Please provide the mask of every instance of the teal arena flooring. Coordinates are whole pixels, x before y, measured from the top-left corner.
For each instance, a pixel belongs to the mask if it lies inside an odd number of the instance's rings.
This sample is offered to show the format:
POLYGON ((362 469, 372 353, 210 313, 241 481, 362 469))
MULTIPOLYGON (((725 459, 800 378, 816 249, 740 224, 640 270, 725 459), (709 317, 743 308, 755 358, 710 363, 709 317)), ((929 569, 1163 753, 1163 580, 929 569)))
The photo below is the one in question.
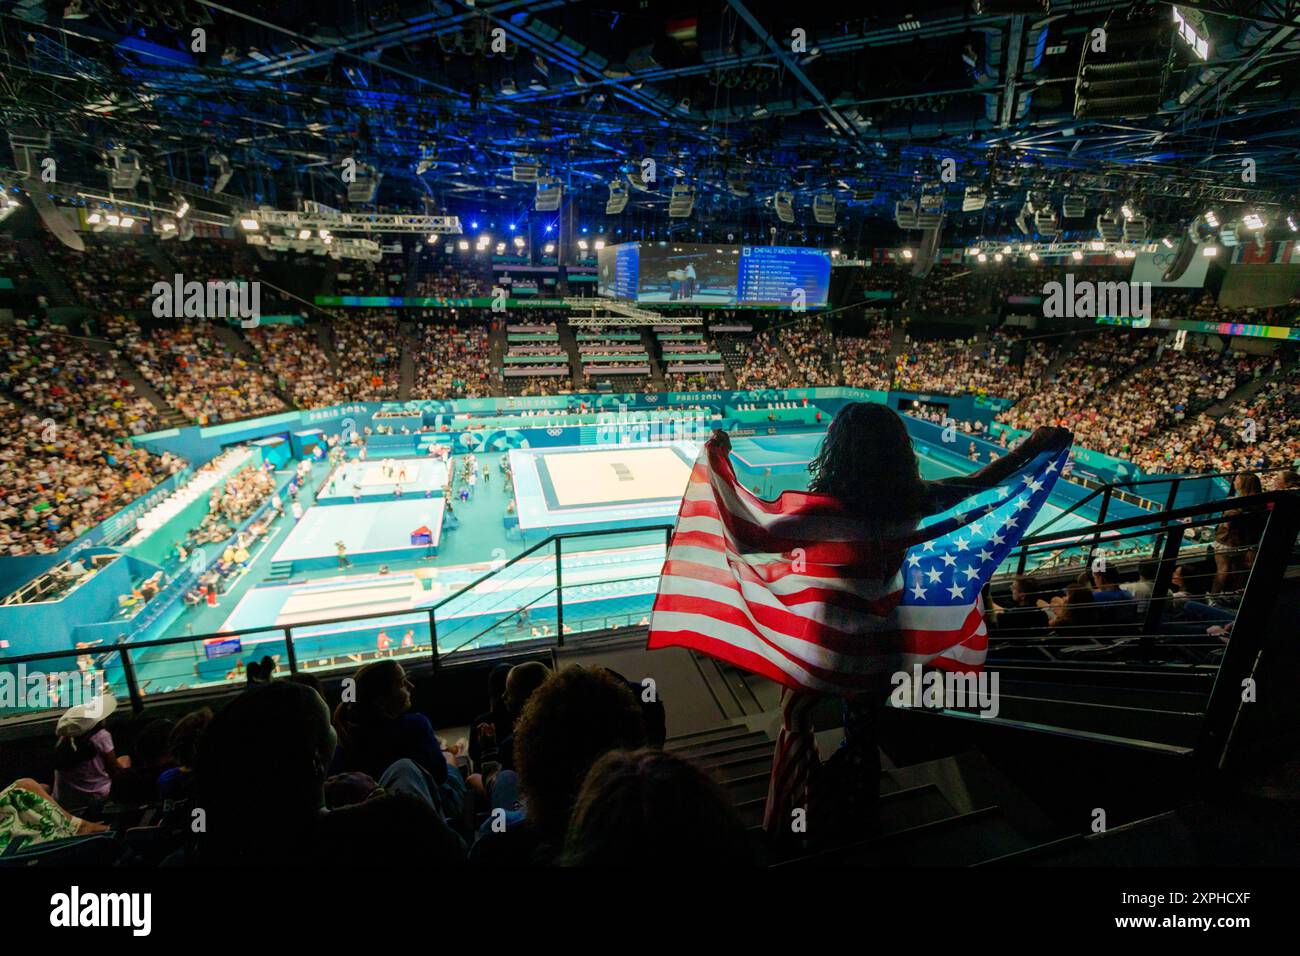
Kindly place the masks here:
MULTIPOLYGON (((507 490, 499 456, 479 458, 487 467, 468 500, 460 499, 462 457, 457 456, 450 508, 457 526, 444 528, 437 555, 399 556, 387 561, 384 575, 376 563, 295 569, 288 578, 273 572, 272 561, 294 525, 288 514, 275 524, 269 541, 259 546, 237 583, 212 607, 183 608, 165 636, 211 636, 235 630, 260 629, 214 647, 227 653, 210 657, 201 643, 142 649, 131 655, 146 694, 243 680, 247 663, 269 655, 288 665, 284 627, 290 627, 299 669, 354 667, 379 655, 428 658, 435 626, 440 655, 504 645, 522 639, 554 635, 560 628, 554 547, 550 544, 483 581, 439 609, 431 627, 430 606, 468 586, 534 544, 508 525, 513 493, 507 490), (304 622, 297 616, 303 607, 334 602, 335 610, 323 607, 333 618, 385 613, 383 619, 363 617, 334 624, 304 622), (327 597, 347 587, 348 596, 327 597)), ((628 530, 565 543, 561 561, 564 633, 642 624, 647 621, 665 551, 665 532, 628 530)), ((734 439, 733 452, 739 478, 766 498, 807 487, 807 463, 816 454, 825 433, 817 432, 734 439)), ((916 446, 923 476, 935 480, 970 472, 969 463, 951 451, 916 446)), ((316 502, 309 490, 300 499, 306 509, 343 515, 347 509, 316 502)), ((1030 530, 1060 514, 1066 505, 1048 502, 1030 530)), ((106 677, 119 689, 124 689, 116 654, 107 663, 106 677)), ((1088 524, 1085 516, 1071 515, 1053 527, 1064 529, 1088 524)), ((383 520, 384 502, 368 502, 383 520)))

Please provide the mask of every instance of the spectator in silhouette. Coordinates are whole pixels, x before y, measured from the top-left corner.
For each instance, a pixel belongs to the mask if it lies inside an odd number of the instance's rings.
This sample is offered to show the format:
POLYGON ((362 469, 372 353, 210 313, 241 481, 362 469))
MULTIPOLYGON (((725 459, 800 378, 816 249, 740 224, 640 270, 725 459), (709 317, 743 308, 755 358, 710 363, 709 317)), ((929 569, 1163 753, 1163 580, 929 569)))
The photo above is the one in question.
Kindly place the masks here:
POLYGON ((483 725, 490 726, 496 739, 501 740, 509 736, 513 725, 513 721, 505 702, 506 681, 511 669, 510 664, 497 664, 490 672, 488 681, 489 699, 488 710, 476 716, 469 726, 469 754, 472 764, 477 768, 481 766, 482 756, 482 739, 480 731, 483 725))
MULTIPOLYGON (((906 548, 887 548, 884 543, 911 535, 925 516, 953 507, 973 494, 995 487, 1043 450, 1070 438, 1064 429, 1041 427, 1009 454, 974 473, 937 481, 922 480, 915 450, 902 417, 882 403, 852 402, 843 407, 832 421, 820 451, 809 465, 810 491, 837 499, 851 516, 881 542, 877 567, 870 569, 871 577, 883 583, 893 580, 903 566, 906 548)), ((882 670, 877 686, 864 689, 858 696, 844 699, 845 741, 825 763, 814 767, 810 775, 808 817, 831 822, 815 825, 819 833, 828 834, 869 826, 878 796, 880 764, 875 732, 877 712, 889 696, 888 672, 882 670)), ((820 696, 798 692, 785 698, 782 737, 787 753, 796 751, 795 736, 803 738, 811 749, 812 711, 820 696)), ((729 451, 730 439, 720 430, 713 438, 729 451)))
POLYGON ((515 725, 527 702, 532 695, 551 675, 551 670, 540 662, 530 661, 508 668, 502 695, 502 703, 506 718, 504 732, 499 732, 494 723, 482 722, 478 725, 482 766, 486 769, 493 764, 505 770, 514 770, 513 754, 515 725))
POLYGON ((416 860, 435 871, 463 861, 464 846, 429 803, 407 793, 382 789, 415 767, 410 760, 399 761, 393 774, 381 775, 379 788, 360 804, 327 811, 324 788, 336 741, 325 701, 313 689, 295 682, 275 681, 248 689, 219 712, 203 739, 197 767, 196 805, 204 808, 206 829, 198 835, 187 859, 204 865, 354 867, 394 867, 416 860))
POLYGON ((158 782, 160 775, 173 765, 169 742, 175 724, 169 719, 156 719, 147 723, 137 734, 130 750, 130 766, 113 778, 110 790, 111 799, 116 803, 131 806, 150 803, 159 799, 158 782))
POLYGON ((745 829, 723 791, 700 769, 682 757, 654 749, 609 752, 591 768, 574 805, 560 863, 567 866, 646 867, 693 865, 711 867, 752 864, 753 860, 745 829))
POLYGON ((392 658, 363 665, 355 674, 354 701, 340 702, 332 717, 339 744, 332 765, 333 773, 357 771, 379 780, 386 768, 404 758, 411 760, 430 776, 438 807, 448 820, 458 820, 464 804, 465 784, 459 769, 444 751, 428 718, 423 714, 411 711, 411 684, 401 664, 392 658))
POLYGON ((610 750, 639 748, 645 744, 645 723, 640 706, 630 689, 607 671, 574 666, 550 676, 530 697, 517 722, 514 755, 525 814, 516 824, 496 828, 490 818, 471 852, 471 862, 486 864, 553 864, 562 848, 570 814, 582 784, 591 767, 610 750))
POLYGON ((1138 570, 1138 581, 1128 583, 1126 588, 1132 596, 1135 602, 1135 613, 1140 616, 1146 614, 1154 587, 1154 580, 1159 571, 1159 562, 1154 560, 1147 560, 1139 563, 1138 570))
POLYGON ((1067 635, 1078 633, 1080 629, 1094 626, 1097 622, 1096 609, 1092 590, 1087 584, 1076 582, 1066 586, 1064 598, 1054 598, 1051 603, 1040 600, 1038 605, 1045 610, 1048 616, 1050 625, 1055 632, 1067 635))
MULTIPOLYGON (((1267 519, 1267 514, 1262 510, 1246 512, 1236 508, 1225 512, 1226 520, 1216 527, 1213 549, 1216 569, 1210 592, 1214 595, 1223 595, 1227 592, 1240 590, 1244 585, 1246 575, 1253 563, 1254 553, 1267 519)), ((1251 472, 1243 472, 1234 479, 1234 497, 1261 494, 1262 488, 1259 476, 1251 472)))
POLYGON ((1118 576, 1112 567, 1103 568, 1097 567, 1092 570, 1092 594, 1097 624, 1116 624, 1131 623, 1135 618, 1135 606, 1132 594, 1120 586, 1118 576))
POLYGON ((109 797, 113 778, 120 774, 129 761, 118 761, 113 738, 103 723, 116 711, 116 701, 113 697, 105 696, 98 701, 72 707, 61 716, 56 726, 57 741, 54 752, 54 799, 59 805, 73 810, 97 805, 109 797))
POLYGON ((993 628, 993 634, 998 637, 1011 637, 1046 636, 1049 624, 1047 614, 1037 604, 1040 592, 1036 581, 1026 575, 1018 575, 1013 580, 1011 588, 1011 605, 1005 608, 993 603, 988 619, 993 628))
POLYGON ((174 765, 160 774, 157 781, 158 792, 163 804, 164 819, 181 819, 193 795, 196 768, 201 741, 213 719, 213 711, 205 707, 189 713, 176 722, 169 737, 168 746, 174 765))

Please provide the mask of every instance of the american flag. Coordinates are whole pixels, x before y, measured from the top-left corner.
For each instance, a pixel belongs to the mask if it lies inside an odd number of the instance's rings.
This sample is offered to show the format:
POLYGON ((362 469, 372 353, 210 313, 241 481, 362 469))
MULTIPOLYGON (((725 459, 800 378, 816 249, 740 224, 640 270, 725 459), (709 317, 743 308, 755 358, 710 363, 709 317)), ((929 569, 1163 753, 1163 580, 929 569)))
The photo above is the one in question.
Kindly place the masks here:
POLYGON ((1023 535, 1048 496, 1069 454, 1069 438, 1046 445, 995 487, 976 488, 954 507, 909 523, 874 532, 844 504, 826 495, 787 491, 772 503, 754 496, 738 481, 726 451, 716 440, 707 442, 694 466, 669 547, 651 620, 648 648, 680 646, 698 650, 797 690, 847 696, 880 684, 879 675, 911 670, 915 664, 954 670, 977 670, 985 659, 987 636, 979 593, 1023 535))

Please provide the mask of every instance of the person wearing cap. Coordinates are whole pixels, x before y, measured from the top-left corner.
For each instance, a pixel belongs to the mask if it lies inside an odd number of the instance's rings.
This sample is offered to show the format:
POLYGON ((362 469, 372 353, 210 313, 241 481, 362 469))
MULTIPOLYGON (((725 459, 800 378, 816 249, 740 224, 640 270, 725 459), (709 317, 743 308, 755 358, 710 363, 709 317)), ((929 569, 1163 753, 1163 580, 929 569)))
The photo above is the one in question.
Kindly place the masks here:
POLYGON ((54 799, 63 807, 78 808, 109 797, 112 779, 125 767, 125 761, 119 761, 111 734, 102 724, 116 710, 117 702, 112 696, 106 695, 91 703, 71 707, 61 716, 56 726, 57 739, 54 755, 54 799))

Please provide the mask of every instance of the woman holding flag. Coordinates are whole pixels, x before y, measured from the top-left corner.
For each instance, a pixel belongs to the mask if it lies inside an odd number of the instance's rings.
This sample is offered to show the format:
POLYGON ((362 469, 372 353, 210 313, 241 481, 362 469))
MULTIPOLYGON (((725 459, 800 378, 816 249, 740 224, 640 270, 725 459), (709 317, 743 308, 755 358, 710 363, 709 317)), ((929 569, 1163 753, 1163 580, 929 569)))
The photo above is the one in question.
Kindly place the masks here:
POLYGON ((968 671, 981 667, 987 640, 978 594, 1041 508, 1068 454, 1070 435, 1065 429, 1041 427, 1012 452, 975 473, 939 481, 924 481, 903 418, 881 403, 849 403, 834 417, 819 454, 810 464, 810 492, 784 492, 774 503, 761 500, 738 482, 729 458, 730 440, 725 432, 715 432, 696 464, 682 504, 655 603, 648 647, 688 646, 784 684, 784 724, 777 743, 765 817, 768 834, 805 834, 814 839, 870 825, 881 771, 875 737, 876 714, 889 695, 892 675, 916 666, 968 671), (814 743, 813 709, 831 696, 843 699, 845 740, 835 754, 823 764, 814 743))

